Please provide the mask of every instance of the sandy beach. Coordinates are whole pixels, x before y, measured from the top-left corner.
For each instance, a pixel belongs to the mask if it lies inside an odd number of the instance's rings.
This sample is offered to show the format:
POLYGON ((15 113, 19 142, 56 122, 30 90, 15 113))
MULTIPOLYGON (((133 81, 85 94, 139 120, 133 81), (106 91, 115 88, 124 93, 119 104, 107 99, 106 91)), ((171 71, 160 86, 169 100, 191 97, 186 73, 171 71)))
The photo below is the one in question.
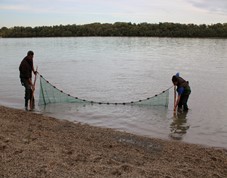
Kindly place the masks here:
POLYGON ((7 108, 0 105, 0 178, 37 178, 47 178, 102 177, 133 177, 138 178, 143 177, 186 178, 204 177, 209 178, 222 178, 227 177, 227 150, 222 148, 205 147, 205 146, 183 143, 179 141, 170 141, 143 137, 104 128, 100 128, 78 123, 72 123, 68 121, 56 119, 31 112, 26 112, 22 110, 7 108))

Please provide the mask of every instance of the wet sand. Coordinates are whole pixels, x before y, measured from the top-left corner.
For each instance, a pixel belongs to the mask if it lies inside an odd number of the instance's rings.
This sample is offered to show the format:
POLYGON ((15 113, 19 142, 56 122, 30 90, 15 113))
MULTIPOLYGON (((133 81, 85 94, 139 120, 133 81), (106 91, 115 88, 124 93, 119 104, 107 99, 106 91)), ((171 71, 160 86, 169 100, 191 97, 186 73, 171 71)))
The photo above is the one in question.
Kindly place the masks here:
POLYGON ((198 145, 183 143, 179 141, 171 141, 148 138, 104 128, 100 128, 78 123, 74 123, 64 120, 60 120, 34 113, 0 106, 0 178, 29 177, 57 178, 92 177, 139 177, 184 178, 207 177, 205 178, 227 177, 227 149, 215 148, 198 145))

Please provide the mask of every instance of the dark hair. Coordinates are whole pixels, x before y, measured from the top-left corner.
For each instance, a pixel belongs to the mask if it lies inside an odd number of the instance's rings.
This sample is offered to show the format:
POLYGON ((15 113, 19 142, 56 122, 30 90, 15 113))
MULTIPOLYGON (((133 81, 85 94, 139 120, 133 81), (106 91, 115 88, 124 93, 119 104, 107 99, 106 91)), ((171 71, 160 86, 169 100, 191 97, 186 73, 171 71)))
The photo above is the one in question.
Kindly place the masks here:
POLYGON ((28 51, 27 53, 27 57, 28 56, 32 55, 33 57, 34 53, 33 51, 28 51))
POLYGON ((174 75, 172 78, 172 82, 174 83, 178 81, 177 76, 174 75))

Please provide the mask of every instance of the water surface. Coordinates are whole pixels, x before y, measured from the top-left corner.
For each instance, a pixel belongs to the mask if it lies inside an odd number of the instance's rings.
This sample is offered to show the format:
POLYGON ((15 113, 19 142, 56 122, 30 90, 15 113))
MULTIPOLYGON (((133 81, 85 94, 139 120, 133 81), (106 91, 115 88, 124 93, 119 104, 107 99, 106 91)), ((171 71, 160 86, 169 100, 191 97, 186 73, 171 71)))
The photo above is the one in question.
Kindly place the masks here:
MULTIPOLYGON (((177 38, 151 38, 86 37, 82 38, 40 38, 0 39, 0 69, 1 73, 0 78, 1 85, 0 90, 0 104, 3 105, 22 109, 24 105, 24 89, 20 84, 18 66, 28 50, 35 51, 34 64, 39 67, 39 72, 54 85, 68 93, 74 96, 94 101, 115 102, 124 102, 142 99, 152 96, 166 89, 172 85, 171 80, 172 76, 178 71, 183 78, 189 81, 192 89, 192 93, 188 103, 191 110, 186 114, 173 115, 173 90, 170 91, 169 107, 114 106, 100 105, 54 104, 43 107, 37 108, 42 113, 62 119, 66 119, 75 122, 87 123, 92 125, 112 128, 150 137, 156 137, 166 139, 175 139, 192 143, 196 143, 227 148, 227 121, 226 117, 227 97, 227 39, 199 39, 177 38)), ((37 85, 36 98, 38 98, 38 87, 37 85)))

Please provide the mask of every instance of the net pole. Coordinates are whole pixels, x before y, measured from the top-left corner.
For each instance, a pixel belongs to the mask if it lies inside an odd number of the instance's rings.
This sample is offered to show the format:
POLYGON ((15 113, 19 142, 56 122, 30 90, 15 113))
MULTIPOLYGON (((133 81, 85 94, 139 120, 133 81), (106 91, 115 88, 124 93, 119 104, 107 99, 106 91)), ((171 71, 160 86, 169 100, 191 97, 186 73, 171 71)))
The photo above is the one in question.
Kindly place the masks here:
POLYGON ((42 96, 44 104, 45 105, 46 105, 46 101, 45 100, 43 88, 41 78, 42 76, 40 74, 40 91, 42 92, 42 96))
POLYGON ((35 76, 33 84, 31 97, 30 100, 30 110, 33 110, 35 105, 35 97, 34 99, 35 86, 37 77, 37 73, 38 67, 37 65, 36 70, 35 76))
POLYGON ((176 86, 174 84, 174 106, 175 108, 176 100, 176 86))

